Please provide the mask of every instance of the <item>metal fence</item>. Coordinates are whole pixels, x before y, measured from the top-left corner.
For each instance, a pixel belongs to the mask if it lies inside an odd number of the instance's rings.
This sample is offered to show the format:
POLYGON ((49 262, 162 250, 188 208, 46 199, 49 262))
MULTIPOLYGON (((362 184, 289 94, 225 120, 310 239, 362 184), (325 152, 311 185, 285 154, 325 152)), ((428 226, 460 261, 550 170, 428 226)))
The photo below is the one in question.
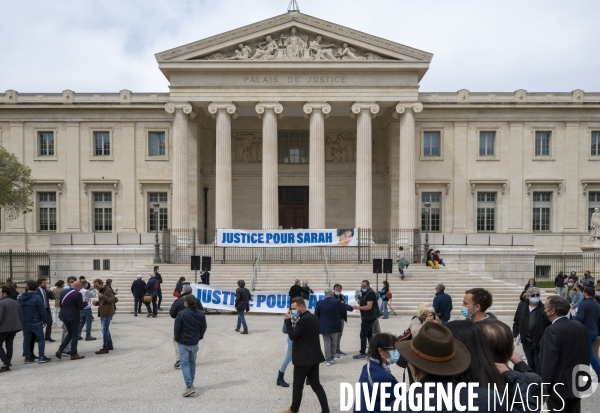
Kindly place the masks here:
POLYGON ((260 247, 256 248, 238 247, 216 247, 215 242, 216 230, 200 231, 193 229, 163 229, 163 237, 161 257, 164 263, 189 263, 191 255, 210 256, 213 262, 225 264, 230 263, 244 263, 251 264, 255 263, 260 254, 260 263, 323 263, 325 258, 328 263, 369 263, 375 258, 394 258, 399 246, 403 247, 406 258, 412 262, 420 262, 423 254, 421 242, 421 229, 357 229, 357 246, 351 247, 280 247, 274 248, 260 247))
POLYGON ((583 272, 589 270, 593 278, 597 279, 600 274, 600 254, 592 253, 581 253, 579 254, 544 254, 536 255, 535 260, 535 275, 534 277, 536 281, 553 281, 558 273, 562 270, 564 274, 569 275, 572 271, 576 271, 579 278, 583 277, 583 272))
POLYGON ((49 278, 49 272, 50 260, 47 252, 31 251, 16 251, 10 250, 8 251, 0 251, 0 282, 5 283, 8 278, 12 279, 14 283, 24 282, 30 279, 49 278))

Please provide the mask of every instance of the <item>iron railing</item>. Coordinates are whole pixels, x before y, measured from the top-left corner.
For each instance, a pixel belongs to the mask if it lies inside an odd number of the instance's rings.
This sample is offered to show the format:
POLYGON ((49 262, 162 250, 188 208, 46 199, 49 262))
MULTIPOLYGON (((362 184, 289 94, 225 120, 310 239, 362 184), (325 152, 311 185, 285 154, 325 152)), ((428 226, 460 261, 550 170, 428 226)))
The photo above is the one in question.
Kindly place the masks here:
POLYGON ((600 274, 600 254, 594 253, 577 253, 573 254, 540 254, 535 256, 535 272, 533 278, 537 281, 553 281, 561 270, 567 277, 572 271, 576 271, 580 280, 583 276, 584 271, 589 270, 593 278, 597 279, 600 274))
POLYGON ((253 265, 253 276, 251 286, 251 290, 255 292, 255 287, 257 282, 258 274, 260 270, 260 264, 261 252, 263 251, 259 251, 259 253, 253 265))
POLYGON ((46 278, 50 277, 49 269, 50 267, 50 260, 47 252, 35 251, 17 251, 10 250, 6 251, 0 251, 0 282, 4 284, 9 277, 13 282, 18 283, 24 282, 31 279, 46 278))
POLYGON ((322 252, 323 260, 324 264, 324 268, 326 275, 326 282, 328 287, 331 287, 330 277, 328 265, 327 256, 323 250, 322 252))
POLYGON ((420 229, 358 229, 356 234, 357 246, 349 247, 322 247, 318 246, 310 247, 279 247, 275 248, 217 247, 215 243, 216 230, 208 230, 206 235, 193 229, 163 229, 162 257, 163 263, 189 263, 191 255, 210 256, 213 262, 222 264, 233 263, 241 263, 254 264, 260 253, 260 263, 321 263, 325 259, 330 263, 367 263, 372 262, 373 258, 393 258, 399 246, 403 246, 406 258, 410 261, 416 263, 421 261, 422 253, 421 236, 420 229))

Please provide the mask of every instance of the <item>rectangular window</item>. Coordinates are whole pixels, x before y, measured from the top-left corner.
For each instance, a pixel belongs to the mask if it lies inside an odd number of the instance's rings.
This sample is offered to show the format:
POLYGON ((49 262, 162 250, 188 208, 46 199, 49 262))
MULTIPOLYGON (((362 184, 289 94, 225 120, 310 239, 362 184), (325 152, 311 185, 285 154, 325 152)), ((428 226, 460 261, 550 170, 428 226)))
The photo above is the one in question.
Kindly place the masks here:
POLYGON ((424 132, 423 141, 423 156, 440 156, 440 132, 424 132))
POLYGON ((535 268, 535 277, 536 279, 550 277, 551 271, 551 266, 549 265, 536 265, 535 268))
POLYGON ((551 193, 547 192, 533 192, 533 220, 532 225, 533 231, 550 231, 551 207, 551 193))
POLYGON ((165 132, 149 132, 149 156, 164 156, 166 153, 166 145, 165 132))
POLYGON ((441 203, 441 193, 427 193, 423 192, 422 195, 421 224, 422 231, 436 232, 440 231, 441 203), (424 205, 425 202, 430 202, 429 215, 427 213, 427 209, 424 205))
POLYGON ((110 259, 103 259, 103 270, 108 271, 110 270, 110 259))
POLYGON ((112 192, 104 192, 102 193, 94 193, 94 231, 112 231, 112 192))
POLYGON ((160 231, 168 227, 168 198, 167 193, 148 193, 149 201, 149 231, 152 232, 157 230, 157 218, 158 220, 158 230, 160 231), (158 218, 153 205, 155 203, 159 203, 159 207, 158 218))
POLYGON ((495 231, 495 217, 496 193, 489 193, 479 192, 477 195, 477 232, 491 232, 495 231))
POLYGON ((39 132, 39 156, 54 156, 54 132, 39 132))
MULTIPOLYGON (((281 164, 304 164, 309 163, 309 131, 278 131, 278 162, 281 164)), ((331 153, 333 158, 339 151, 339 159, 341 159, 343 149, 337 145, 329 145, 327 149, 328 151, 330 147, 332 151, 336 151, 336 154, 331 153)), ((252 151, 253 147, 250 148, 252 151)))
POLYGON ((39 225, 39 231, 56 231, 57 224, 56 211, 56 193, 52 192, 44 193, 40 192, 38 195, 39 225))
POLYGON ((100 269, 100 260, 98 259, 93 259, 93 270, 95 271, 99 271, 100 269))
POLYGON ((494 155, 495 136, 495 132, 480 132, 479 151, 479 156, 490 156, 494 155))
POLYGON ((94 132, 94 156, 110 156, 110 132, 94 132))
POLYGON ((535 156, 550 156, 550 144, 551 132, 545 131, 537 131, 535 134, 535 156))
POLYGON ((600 156, 600 131, 592 131, 591 134, 591 156, 600 156))
POLYGON ((595 208, 600 208, 600 192, 589 192, 588 216, 588 230, 591 230, 591 217, 594 212, 595 208))

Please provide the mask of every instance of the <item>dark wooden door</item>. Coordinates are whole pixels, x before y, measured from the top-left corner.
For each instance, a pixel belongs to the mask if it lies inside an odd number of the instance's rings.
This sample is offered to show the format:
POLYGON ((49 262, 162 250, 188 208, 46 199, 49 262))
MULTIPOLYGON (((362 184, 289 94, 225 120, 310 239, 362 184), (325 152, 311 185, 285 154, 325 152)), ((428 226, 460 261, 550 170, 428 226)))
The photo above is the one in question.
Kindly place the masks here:
POLYGON ((309 208, 308 201, 308 187, 279 187, 279 225, 285 229, 289 229, 308 228, 309 223, 308 218, 308 212, 309 208))

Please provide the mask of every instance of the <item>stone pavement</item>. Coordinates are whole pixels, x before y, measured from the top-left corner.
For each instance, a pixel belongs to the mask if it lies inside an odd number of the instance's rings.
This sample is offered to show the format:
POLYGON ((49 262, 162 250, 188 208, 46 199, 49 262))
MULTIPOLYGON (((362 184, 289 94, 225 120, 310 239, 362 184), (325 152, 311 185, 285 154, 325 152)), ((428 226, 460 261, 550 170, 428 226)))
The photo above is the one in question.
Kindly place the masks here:
MULTIPOLYGON (((235 332, 236 316, 227 314, 207 316, 208 329, 204 340, 200 342, 195 385, 199 392, 189 398, 183 398, 181 394, 185 387, 180 369, 173 369, 175 359, 172 337, 173 321, 165 311, 155 319, 118 313, 111 328, 115 349, 107 355, 93 354, 102 345, 99 318, 94 319, 93 334, 99 340, 79 343, 79 352, 87 358, 78 361, 58 360, 54 355, 60 343, 47 343, 46 354, 53 358, 51 363, 24 365, 22 355, 22 334, 15 338, 15 354, 11 371, 0 375, 2 410, 14 412, 82 410, 88 412, 115 412, 181 411, 187 409, 203 412, 277 412, 291 405, 292 388, 282 388, 275 385, 278 370, 286 351, 286 337, 281 331, 283 316, 249 314, 247 318, 250 334, 245 336, 235 332)), ((321 379, 328 397, 331 411, 339 411, 340 382, 356 382, 365 360, 353 360, 351 356, 359 350, 359 317, 351 317, 346 327, 342 341, 342 350, 349 354, 330 366, 320 365, 321 379)), ((407 328, 411 317, 393 317, 381 321, 382 330, 398 334, 407 328)), ((319 405, 316 397, 310 388, 305 388, 301 412, 319 412, 319 405)), ((593 397, 583 400, 583 412, 596 411, 592 404, 600 402, 600 390, 593 397)), ((402 379, 403 370, 393 365, 392 371, 398 379, 402 379)), ((285 378, 291 384, 293 365, 289 365, 285 378)), ((511 318, 501 317, 502 321, 511 323, 511 318)), ((55 339, 59 338, 59 327, 54 334, 55 339)))

